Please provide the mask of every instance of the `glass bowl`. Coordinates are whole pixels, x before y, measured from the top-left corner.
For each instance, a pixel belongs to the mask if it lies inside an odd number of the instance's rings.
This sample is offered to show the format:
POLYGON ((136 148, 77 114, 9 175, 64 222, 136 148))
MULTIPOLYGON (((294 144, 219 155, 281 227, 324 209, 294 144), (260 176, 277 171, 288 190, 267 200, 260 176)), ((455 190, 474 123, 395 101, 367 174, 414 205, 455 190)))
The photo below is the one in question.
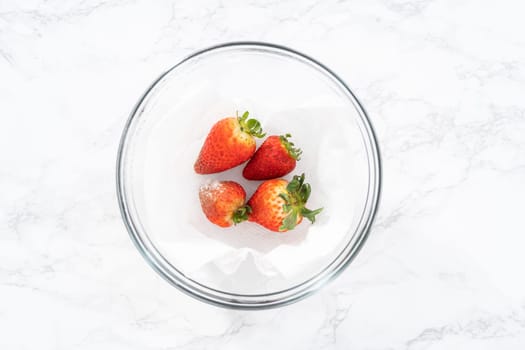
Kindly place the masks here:
POLYGON ((131 237, 137 248, 154 270, 175 287, 200 300, 224 307, 250 309, 270 308, 292 303, 312 293, 343 271, 356 255, 364 243, 378 206, 381 176, 379 150, 369 118, 354 94, 338 76, 316 60, 286 47, 259 42, 237 42, 218 45, 192 54, 161 75, 146 91, 138 102, 124 128, 117 160, 117 195, 123 219, 131 237), (259 120, 268 135, 291 133, 293 141, 303 149, 303 155, 292 175, 306 173, 306 179, 312 186, 312 194, 308 204, 309 208, 325 207, 314 225, 305 220, 295 230, 284 233, 270 232, 250 221, 228 229, 221 229, 208 222, 200 210, 198 191, 200 184, 213 179, 238 181, 244 187, 249 197, 261 182, 244 180, 241 176, 243 165, 222 173, 203 176, 193 173, 193 164, 209 129, 218 119, 245 112, 259 120))

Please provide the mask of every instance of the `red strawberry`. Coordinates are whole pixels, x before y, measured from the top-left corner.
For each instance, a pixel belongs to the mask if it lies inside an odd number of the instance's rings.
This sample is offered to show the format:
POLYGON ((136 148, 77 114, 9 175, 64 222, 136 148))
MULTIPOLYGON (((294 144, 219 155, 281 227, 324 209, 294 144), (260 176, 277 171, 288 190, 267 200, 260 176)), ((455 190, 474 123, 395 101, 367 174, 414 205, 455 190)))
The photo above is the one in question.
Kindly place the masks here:
POLYGON ((248 203, 252 211, 248 219, 261 225, 270 230, 278 232, 284 232, 295 228, 295 226, 301 222, 304 216, 313 223, 315 222, 315 216, 321 212, 322 208, 314 210, 307 209, 305 205, 310 195, 311 191, 310 185, 304 182, 304 173, 300 176, 294 176, 292 181, 288 182, 283 179, 276 179, 268 180, 262 183, 250 199, 248 203))
POLYGON ((197 160, 194 165, 195 172, 202 174, 208 174, 220 172, 234 167, 248 160, 254 154, 256 147, 254 137, 264 137, 260 123, 255 119, 247 119, 249 113, 245 112, 241 117, 231 117, 220 120, 212 127, 202 147, 197 160))
POLYGON ((298 161, 302 152, 299 148, 295 148, 293 143, 288 140, 291 136, 290 134, 279 136, 269 136, 259 148, 247 164, 243 171, 243 175, 246 179, 253 180, 263 180, 281 177, 289 173, 295 168, 297 159, 298 161))
POLYGON ((207 218, 213 223, 222 227, 228 227, 246 220, 251 210, 250 206, 245 205, 246 194, 242 186, 235 182, 231 181, 223 181, 221 182, 215 181, 201 187, 199 193, 199 197, 202 209, 207 218))

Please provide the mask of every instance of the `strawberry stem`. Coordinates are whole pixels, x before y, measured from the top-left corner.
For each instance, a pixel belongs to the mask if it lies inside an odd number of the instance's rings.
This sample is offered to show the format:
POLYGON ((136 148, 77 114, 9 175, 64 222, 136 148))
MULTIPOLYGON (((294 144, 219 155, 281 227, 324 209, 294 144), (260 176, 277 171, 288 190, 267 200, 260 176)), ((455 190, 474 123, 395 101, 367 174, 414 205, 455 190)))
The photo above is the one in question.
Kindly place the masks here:
POLYGON ((242 131, 250 135, 259 138, 265 137, 266 133, 263 133, 262 127, 259 121, 255 119, 248 119, 249 113, 247 110, 240 118, 237 114, 237 119, 240 125, 242 131))
POLYGON ((293 178, 288 184, 286 190, 287 193, 281 193, 279 196, 286 202, 283 205, 283 211, 288 214, 283 221, 281 226, 279 228, 280 231, 293 230, 297 224, 297 218, 300 216, 307 218, 312 223, 314 223, 316 215, 320 213, 324 208, 320 208, 313 210, 311 210, 305 207, 307 201, 311 193, 311 187, 309 183, 304 183, 305 176, 304 173, 300 176, 293 176, 293 178))
POLYGON ((247 220, 249 215, 252 211, 251 207, 247 204, 240 207, 233 212, 232 216, 232 220, 235 225, 242 222, 247 220))
POLYGON ((289 155, 294 159, 298 161, 299 160, 302 153, 302 150, 294 145, 295 144, 287 139, 291 137, 291 134, 287 133, 287 134, 279 136, 281 143, 286 149, 289 155))

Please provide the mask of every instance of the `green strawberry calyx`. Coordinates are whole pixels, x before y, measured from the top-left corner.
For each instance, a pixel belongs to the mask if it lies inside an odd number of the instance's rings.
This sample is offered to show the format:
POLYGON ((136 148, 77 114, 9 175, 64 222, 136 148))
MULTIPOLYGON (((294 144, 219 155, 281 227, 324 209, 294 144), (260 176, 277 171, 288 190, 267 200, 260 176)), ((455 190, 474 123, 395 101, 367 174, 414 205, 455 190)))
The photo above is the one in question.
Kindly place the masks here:
POLYGON ((252 211, 252 209, 249 205, 245 204, 234 211, 232 215, 232 220, 235 225, 244 221, 248 220, 249 215, 252 211))
POLYGON ((288 214, 284 219, 279 229, 280 231, 293 230, 297 224, 298 217, 304 217, 314 224, 316 215, 320 213, 324 208, 320 208, 313 210, 306 208, 305 206, 311 193, 311 187, 309 183, 304 183, 305 176, 304 173, 300 176, 294 175, 293 178, 288 184, 286 188, 286 192, 278 195, 286 202, 283 205, 283 211, 288 214))
POLYGON ((247 112, 246 110, 240 118, 237 114, 237 119, 240 125, 241 129, 241 131, 255 137, 260 138, 264 137, 267 133, 263 133, 262 127, 259 121, 255 119, 248 119, 249 114, 248 110, 247 112))
POLYGON ((280 141, 283 146, 286 150, 290 157, 298 161, 300 160, 300 157, 302 153, 302 150, 294 145, 295 144, 288 139, 292 136, 288 132, 287 134, 279 136, 280 141))

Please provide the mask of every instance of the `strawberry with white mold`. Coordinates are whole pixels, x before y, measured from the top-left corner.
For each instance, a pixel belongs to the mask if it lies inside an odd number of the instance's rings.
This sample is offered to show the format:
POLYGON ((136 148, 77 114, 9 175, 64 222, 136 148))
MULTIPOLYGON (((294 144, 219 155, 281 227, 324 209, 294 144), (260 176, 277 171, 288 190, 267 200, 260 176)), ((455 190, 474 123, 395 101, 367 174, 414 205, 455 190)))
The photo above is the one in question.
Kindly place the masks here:
POLYGON ((210 222, 221 227, 229 227, 247 220, 252 208, 245 204, 246 198, 246 193, 241 185, 233 181, 214 181, 201 186, 199 193, 199 198, 203 212, 210 222))

